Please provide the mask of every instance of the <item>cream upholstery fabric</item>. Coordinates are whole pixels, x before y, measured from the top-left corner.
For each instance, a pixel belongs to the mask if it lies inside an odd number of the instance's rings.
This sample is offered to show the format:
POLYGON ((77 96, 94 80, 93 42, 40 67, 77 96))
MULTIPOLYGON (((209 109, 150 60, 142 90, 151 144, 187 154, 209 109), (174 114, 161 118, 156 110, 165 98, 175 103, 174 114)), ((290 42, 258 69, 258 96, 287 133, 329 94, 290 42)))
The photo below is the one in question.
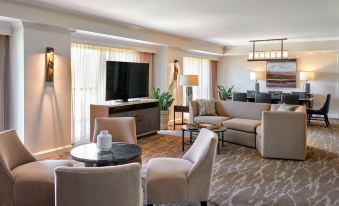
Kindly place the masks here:
POLYGON ((212 170, 215 159, 216 152, 218 141, 216 134, 206 129, 202 129, 196 140, 192 146, 183 157, 182 159, 164 158, 158 158, 150 160, 148 164, 146 178, 146 188, 147 202, 148 204, 175 203, 190 201, 207 201, 209 196, 212 174, 212 170))
POLYGON ((15 180, 14 185, 14 201, 15 205, 20 205, 24 206, 32 205, 30 206, 41 205, 51 206, 55 204, 54 178, 54 171, 56 167, 61 166, 72 166, 71 161, 55 160, 50 160, 46 161, 38 161, 25 164, 19 166, 15 168, 12 172, 15 180))
POLYGON ((263 157, 274 158, 289 159, 304 160, 306 155, 307 124, 305 108, 299 107, 293 112, 274 112, 276 111, 263 112, 263 118, 261 140, 261 153, 263 157))
POLYGON ((231 101, 216 101, 216 110, 218 115, 221 116, 226 116, 234 118, 247 119, 257 120, 261 120, 263 110, 264 111, 269 111, 271 107, 270 104, 262 103, 243 102, 231 101))
POLYGON ((256 129, 256 127, 260 125, 261 123, 261 121, 257 120, 245 119, 241 119, 235 118, 223 122, 223 125, 230 129, 247 132, 255 133, 256 129))
POLYGON ((194 118, 194 122, 199 123, 204 123, 217 124, 221 124, 222 122, 230 119, 230 117, 216 116, 197 116, 195 117, 194 118))
POLYGON ((93 206, 97 205, 104 206, 110 206, 114 205, 121 206, 143 206, 143 194, 141 186, 140 163, 132 163, 130 164, 116 166, 89 168, 78 168, 60 167, 55 170, 55 178, 56 202, 56 206, 93 206))
POLYGON ((135 119, 132 117, 112 117, 110 118, 96 118, 94 127, 93 138, 94 142, 96 142, 96 138, 98 134, 100 134, 101 129, 102 130, 108 130, 108 131, 112 136, 112 141, 115 142, 124 142, 133 144, 137 144, 136 130, 136 126, 135 119))
POLYGON ((38 205, 53 206, 55 201, 54 194, 54 183, 53 178, 54 172, 54 168, 58 166, 70 166, 73 164, 69 161, 37 161, 28 151, 21 142, 14 130, 11 130, 0 133, 0 205, 9 206, 34 206, 38 205))
POLYGON ((228 130, 224 132, 224 140, 233 143, 238 144, 255 148, 256 146, 255 140, 256 134, 254 133, 245 132, 236 130, 228 129, 228 130))

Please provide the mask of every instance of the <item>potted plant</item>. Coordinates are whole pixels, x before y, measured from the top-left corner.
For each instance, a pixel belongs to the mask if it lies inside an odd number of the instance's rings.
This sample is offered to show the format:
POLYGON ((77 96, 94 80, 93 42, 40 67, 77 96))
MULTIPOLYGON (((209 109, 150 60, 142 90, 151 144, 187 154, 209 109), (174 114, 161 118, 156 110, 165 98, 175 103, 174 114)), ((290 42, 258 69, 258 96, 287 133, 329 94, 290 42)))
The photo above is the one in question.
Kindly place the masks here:
POLYGON ((151 95, 153 98, 158 100, 159 102, 161 114, 160 125, 160 129, 162 130, 166 130, 168 129, 169 113, 169 108, 172 104, 174 100, 170 91, 172 87, 172 83, 168 88, 167 91, 161 93, 160 88, 152 88, 151 95))
POLYGON ((234 85, 233 85, 229 88, 228 89, 226 88, 222 85, 218 85, 217 87, 219 95, 220 95, 220 99, 223 100, 232 99, 232 91, 234 87, 234 85))

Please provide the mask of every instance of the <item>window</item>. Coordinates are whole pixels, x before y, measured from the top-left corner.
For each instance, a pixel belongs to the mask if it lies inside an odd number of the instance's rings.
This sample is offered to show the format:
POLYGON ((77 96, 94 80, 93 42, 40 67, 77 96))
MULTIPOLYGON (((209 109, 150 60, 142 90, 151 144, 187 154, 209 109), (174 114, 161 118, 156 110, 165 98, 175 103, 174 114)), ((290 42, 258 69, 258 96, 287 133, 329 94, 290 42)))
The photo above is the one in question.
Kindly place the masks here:
MULTIPOLYGON (((193 87, 193 99, 210 99, 213 97, 212 90, 212 79, 211 64, 209 60, 200 58, 184 57, 183 60, 183 74, 194 74, 199 75, 199 86, 197 86, 193 87)), ((185 92, 183 96, 184 101, 182 102, 186 102, 186 97, 185 92)))

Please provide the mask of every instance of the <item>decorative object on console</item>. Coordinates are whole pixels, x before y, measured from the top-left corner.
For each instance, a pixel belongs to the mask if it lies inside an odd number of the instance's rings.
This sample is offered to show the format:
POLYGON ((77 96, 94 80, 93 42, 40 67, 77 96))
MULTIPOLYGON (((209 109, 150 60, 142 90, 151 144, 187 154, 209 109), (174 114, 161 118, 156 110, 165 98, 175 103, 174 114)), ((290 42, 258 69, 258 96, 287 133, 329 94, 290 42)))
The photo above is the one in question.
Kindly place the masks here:
POLYGON ((272 61, 268 61, 266 67, 266 86, 269 87, 275 87, 292 88, 296 88, 296 76, 297 66, 295 58, 294 60, 286 60, 282 61, 278 60, 272 61))
POLYGON ((45 59, 46 81, 49 82, 53 82, 54 80, 54 48, 48 47, 46 48, 45 59))
POLYGON ((109 151, 111 149, 112 143, 112 137, 108 132, 108 130, 102 130, 98 136, 97 137, 97 147, 99 151, 109 151))
POLYGON ((288 51, 284 50, 284 49, 283 41, 288 39, 286 38, 280 38, 278 39, 273 39, 257 40, 253 40, 249 41, 252 43, 252 52, 251 50, 248 54, 248 61, 265 61, 274 59, 275 60, 287 60, 288 58, 288 51), (270 42, 272 41, 279 41, 281 42, 281 46, 280 50, 262 51, 256 51, 256 43, 259 42, 270 42))
POLYGON ((217 87, 220 99, 221 100, 232 99, 232 91, 234 87, 234 86, 233 84, 230 88, 226 89, 223 85, 218 85, 217 87))
POLYGON ((304 84, 303 88, 305 93, 308 93, 306 94, 310 93, 310 82, 309 84, 308 80, 314 80, 314 72, 310 72, 310 71, 308 72, 300 72, 300 80, 305 81, 307 81, 304 84))
POLYGON ((199 86, 199 76, 197 75, 181 75, 180 78, 180 85, 182 86, 186 86, 186 106, 188 106, 190 101, 193 99, 193 93, 192 86, 199 86))
POLYGON ((259 93, 260 89, 260 86, 258 81, 256 80, 259 80, 259 73, 257 72, 250 72, 250 80, 255 80, 255 84, 254 89, 256 93, 259 93))
POLYGON ((174 100, 171 93, 170 92, 173 86, 173 84, 170 84, 167 91, 162 93, 160 92, 160 88, 152 88, 151 95, 153 98, 158 100, 159 101, 160 111, 161 109, 160 128, 162 130, 167 130, 168 128, 169 115, 169 111, 168 109, 172 104, 174 100))

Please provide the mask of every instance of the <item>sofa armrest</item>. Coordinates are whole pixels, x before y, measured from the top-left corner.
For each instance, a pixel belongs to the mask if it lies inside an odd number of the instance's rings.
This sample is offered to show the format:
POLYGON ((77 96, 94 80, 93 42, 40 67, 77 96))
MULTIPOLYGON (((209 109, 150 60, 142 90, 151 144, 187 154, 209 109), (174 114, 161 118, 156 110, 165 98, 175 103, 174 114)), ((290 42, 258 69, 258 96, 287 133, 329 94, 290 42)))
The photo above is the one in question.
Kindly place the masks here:
POLYGON ((195 101, 190 101, 189 104, 189 122, 192 123, 194 122, 194 117, 198 116, 198 103, 195 101))
POLYGON ((268 111, 264 111, 262 115, 262 138, 261 142, 262 154, 265 157, 274 158, 291 159, 304 160, 306 155, 307 128, 307 117, 306 113, 302 111, 298 112, 284 112, 268 111))

